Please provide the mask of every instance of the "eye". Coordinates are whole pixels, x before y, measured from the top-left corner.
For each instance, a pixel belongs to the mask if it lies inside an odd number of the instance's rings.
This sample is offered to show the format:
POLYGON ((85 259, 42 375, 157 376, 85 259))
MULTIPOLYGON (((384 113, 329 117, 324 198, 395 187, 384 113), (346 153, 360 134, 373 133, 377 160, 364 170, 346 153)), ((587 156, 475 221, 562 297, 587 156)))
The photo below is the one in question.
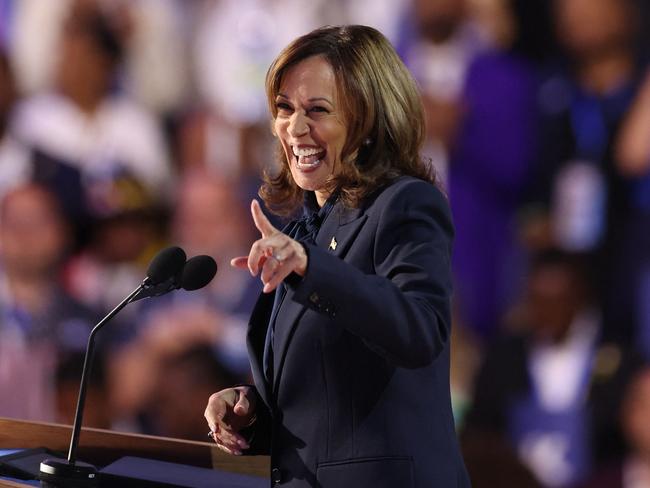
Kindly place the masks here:
POLYGON ((309 109, 310 112, 323 113, 329 113, 329 110, 326 108, 322 106, 315 106, 309 109))
POLYGON ((276 109, 279 111, 288 112, 292 111, 292 109, 290 105, 288 103, 284 102, 276 102, 276 109))

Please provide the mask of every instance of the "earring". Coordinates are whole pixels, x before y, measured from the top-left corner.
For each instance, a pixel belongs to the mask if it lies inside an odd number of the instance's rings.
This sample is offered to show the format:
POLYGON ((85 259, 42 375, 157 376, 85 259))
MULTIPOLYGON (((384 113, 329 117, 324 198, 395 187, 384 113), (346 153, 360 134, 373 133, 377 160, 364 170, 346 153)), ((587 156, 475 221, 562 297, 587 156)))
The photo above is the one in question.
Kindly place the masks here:
POLYGON ((362 144, 365 146, 368 146, 372 144, 372 140, 371 138, 367 138, 365 139, 364 140, 362 144))

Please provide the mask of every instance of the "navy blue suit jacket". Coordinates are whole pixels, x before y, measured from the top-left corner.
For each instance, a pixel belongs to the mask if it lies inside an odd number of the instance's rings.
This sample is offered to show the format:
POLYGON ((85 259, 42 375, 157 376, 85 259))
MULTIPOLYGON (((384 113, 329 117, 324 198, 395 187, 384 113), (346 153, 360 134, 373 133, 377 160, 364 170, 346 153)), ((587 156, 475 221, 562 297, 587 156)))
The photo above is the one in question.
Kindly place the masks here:
POLYGON ((271 452, 272 476, 281 486, 334 488, 359 487, 468 487, 469 483, 456 438, 450 402, 449 373, 450 306, 451 285, 450 256, 453 231, 447 200, 434 185, 409 177, 401 177, 366 200, 360 208, 348 209, 338 202, 321 227, 314 246, 308 246, 309 263, 305 277, 290 285, 276 320, 274 343, 274 380, 272 385, 265 379, 262 360, 273 294, 260 296, 249 323, 248 346, 256 388, 259 398, 251 453, 271 452))

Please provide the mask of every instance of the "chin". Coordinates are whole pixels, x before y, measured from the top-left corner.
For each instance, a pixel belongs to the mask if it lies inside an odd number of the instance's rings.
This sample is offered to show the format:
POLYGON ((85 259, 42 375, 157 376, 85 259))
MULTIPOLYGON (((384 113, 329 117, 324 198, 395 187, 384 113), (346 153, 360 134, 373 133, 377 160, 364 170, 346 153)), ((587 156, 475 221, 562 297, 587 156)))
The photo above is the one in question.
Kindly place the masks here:
POLYGON ((305 191, 317 191, 324 187, 324 181, 318 180, 320 181, 314 181, 310 179, 300 178, 301 177, 296 178, 295 175, 293 178, 298 187, 305 191))
POLYGON ((291 171, 292 177, 295 183, 302 189, 306 191, 316 191, 322 189, 325 185, 330 175, 329 166, 324 162, 320 167, 313 169, 306 169, 306 170, 298 168, 295 164, 292 164, 291 171))

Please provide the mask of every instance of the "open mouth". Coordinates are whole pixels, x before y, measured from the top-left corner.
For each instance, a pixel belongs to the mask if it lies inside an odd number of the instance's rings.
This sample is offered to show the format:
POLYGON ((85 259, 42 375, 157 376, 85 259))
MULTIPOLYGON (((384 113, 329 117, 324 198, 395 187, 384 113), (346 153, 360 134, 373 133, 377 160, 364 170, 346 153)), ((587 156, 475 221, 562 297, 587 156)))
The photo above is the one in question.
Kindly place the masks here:
POLYGON ((310 171, 320 166, 326 154, 326 150, 320 147, 305 147, 301 148, 296 146, 292 146, 292 149, 297 168, 303 171, 310 171))

